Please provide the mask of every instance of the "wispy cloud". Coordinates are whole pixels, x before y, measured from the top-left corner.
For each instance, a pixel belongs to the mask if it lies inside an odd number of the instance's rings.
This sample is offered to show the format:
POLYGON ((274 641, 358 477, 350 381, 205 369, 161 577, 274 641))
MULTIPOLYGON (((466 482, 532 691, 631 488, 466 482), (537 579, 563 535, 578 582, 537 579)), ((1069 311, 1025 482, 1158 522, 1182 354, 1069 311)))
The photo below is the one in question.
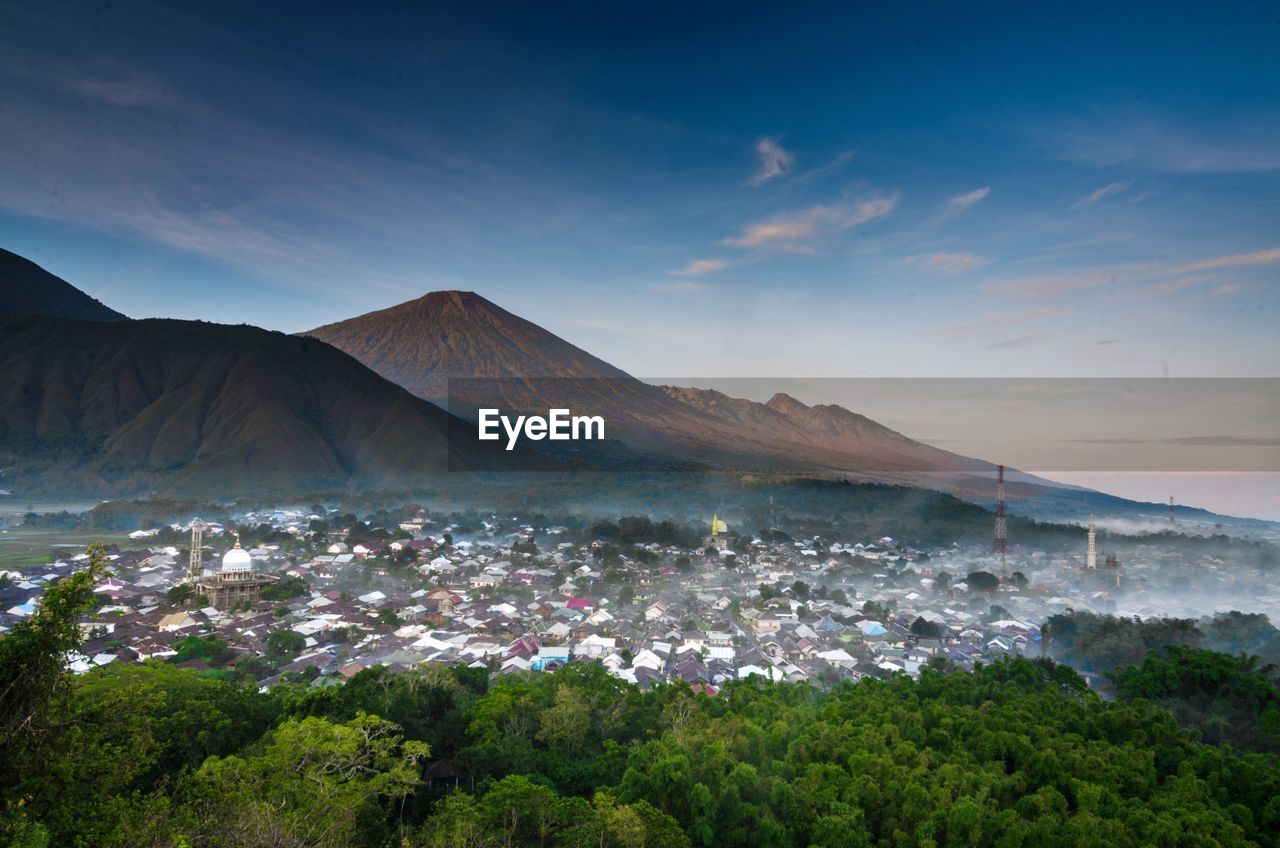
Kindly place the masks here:
POLYGON ((1117 273, 1121 268, 1082 271, 1074 273, 1028 277, 987 283, 984 289, 991 294, 1018 296, 1034 300, 1046 300, 1063 293, 1085 289, 1101 287, 1118 283, 1117 273))
POLYGON ((1166 444, 1185 446, 1235 447, 1280 447, 1280 438, 1268 437, 1257 437, 1226 435, 1203 435, 1199 436, 1178 437, 1161 440, 1166 444))
POLYGON ((5 177, 0 207, 9 212, 61 222, 204 257, 257 279, 341 298, 356 298, 350 281, 403 296, 420 294, 424 287, 457 287, 461 280, 422 272, 437 266, 469 219, 487 209, 506 216, 508 225, 552 226, 545 212, 529 215, 535 195, 549 202, 555 198, 519 172, 489 167, 417 137, 412 158, 387 149, 355 148, 338 139, 305 141, 290 128, 251 120, 209 104, 190 90, 165 87, 141 70, 117 63, 80 67, 27 54, 5 60, 23 59, 21 85, 0 86, 0 113, 24 115, 0 143, 0 171, 5 177))
POLYGON ((946 337, 954 339, 974 336, 987 333, 993 330, 1006 330, 1013 326, 1068 313, 1073 310, 1060 306, 1043 306, 989 316, 978 320, 942 327, 941 334, 946 337))
POLYGON ((856 227, 889 215, 893 212, 899 202, 899 194, 879 195, 853 202, 815 206, 783 213, 746 227, 740 235, 726 238, 721 241, 723 245, 744 248, 773 247, 788 248, 820 236, 856 227))
POLYGON ((130 79, 110 79, 90 76, 77 80, 74 87, 75 91, 117 106, 127 107, 148 105, 165 102, 170 97, 166 89, 153 81, 138 78, 130 79))
POLYGON ((653 291, 662 294, 693 294, 707 291, 710 287, 703 283, 691 280, 682 280, 656 283, 649 287, 653 291))
POLYGON ((937 253, 912 258, 914 262, 923 269, 949 275, 961 273, 988 265, 990 260, 967 252, 957 252, 953 253, 937 253))
POLYGON ((1040 339, 1044 334, 1040 332, 1029 332, 1014 337, 981 345, 981 349, 992 350, 1024 346, 1040 339))
POLYGON ((137 66, 120 60, 99 58, 92 61, 82 62, 42 56, 36 61, 31 61, 19 51, 13 62, 2 69, 9 83, 33 84, 49 90, 120 107, 151 106, 155 105, 182 106, 176 93, 163 79, 137 66))
POLYGON ((1181 446, 1186 447, 1280 447, 1280 438, 1227 435, 1201 435, 1158 439, 1144 439, 1128 437, 1107 437, 1066 439, 1061 441, 1086 444, 1121 445, 1135 444, 1181 446))
POLYGON ((1206 270, 1252 266, 1280 262, 1280 247, 1276 247, 1247 253, 1230 255, 1181 265, 1170 269, 1169 273, 1176 274, 1191 273, 1206 270))
POLYGON ((1280 128, 1271 116, 1243 116, 1228 123, 1216 123, 1210 128, 1182 126, 1162 116, 1126 114, 1102 115, 1092 121, 1038 128, 1048 147, 1065 160, 1103 167, 1123 165, 1155 171, 1182 173, 1248 173, 1280 170, 1280 128))
POLYGON ((991 187, 982 187, 951 198, 946 205, 944 216, 949 217, 963 213, 990 195, 991 187))
MULTIPOLYGON (((1280 247, 1235 254, 1179 264, 1165 263, 1130 263, 1054 275, 1043 275, 990 282, 983 287, 990 294, 1006 295, 1038 300, 1047 300, 1064 293, 1108 286, 1124 286, 1139 283, 1147 284, 1129 291, 1140 294, 1160 295, 1219 281, 1216 277, 1205 275, 1187 277, 1198 272, 1258 266, 1280 262, 1280 247)), ((1229 295, 1236 290, 1232 289, 1222 292, 1229 295)))
POLYGON ((1171 279, 1145 285, 1133 290, 1133 294, 1144 295, 1161 295, 1170 294, 1190 288, 1201 286, 1214 282, 1215 278, 1202 276, 1184 277, 1171 279))
POLYGON ((683 268, 668 272, 673 276, 698 276, 718 272, 730 267, 730 262, 723 259, 699 259, 691 262, 683 268))
POLYGON ((1124 192, 1133 185, 1131 181, 1116 181, 1103 186, 1082 197, 1072 204, 1073 209, 1084 208, 1095 204, 1105 199, 1124 192))
POLYGON ((1223 284, 1212 289, 1208 294, 1209 297, 1219 297, 1232 295, 1244 290, 1244 287, 1238 284, 1223 284))
POLYGON ((791 184, 801 183, 829 176, 845 167, 857 153, 857 149, 846 149, 833 156, 828 160, 802 171, 793 172, 787 181, 791 184))
POLYGON ((756 151, 759 162, 757 170, 751 181, 752 185, 758 186, 772 179, 783 176, 790 172, 794 158, 790 152, 784 149, 776 139, 763 137, 756 144, 756 151))

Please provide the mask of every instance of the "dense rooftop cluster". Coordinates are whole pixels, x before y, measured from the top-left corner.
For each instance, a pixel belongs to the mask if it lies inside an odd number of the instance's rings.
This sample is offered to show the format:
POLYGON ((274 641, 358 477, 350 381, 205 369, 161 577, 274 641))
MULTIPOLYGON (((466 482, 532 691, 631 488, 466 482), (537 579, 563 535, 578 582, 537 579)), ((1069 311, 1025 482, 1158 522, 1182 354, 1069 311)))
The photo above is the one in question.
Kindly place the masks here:
MULTIPOLYGON (((256 570, 276 576, 259 603, 217 610, 184 583, 188 556, 185 524, 138 530, 110 558, 112 575, 94 588, 101 604, 82 625, 88 640, 71 664, 74 670, 155 659, 270 686, 283 679, 332 686, 371 666, 408 669, 425 663, 474 667, 494 675, 548 671, 573 662, 599 662, 615 677, 642 686, 677 679, 713 689, 749 676, 824 684, 905 672, 915 677, 925 667, 972 669, 976 662, 1010 654, 1041 656, 1041 624, 1054 614, 1090 607, 1109 612, 1158 614, 1153 598, 1179 579, 1164 572, 1183 555, 1152 544, 1139 549, 1142 555, 1090 572, 1073 559, 1020 550, 1013 560, 1019 570, 1000 582, 990 551, 948 547, 923 551, 887 537, 861 540, 794 539, 778 528, 700 536, 688 527, 638 518, 569 526, 513 516, 447 514, 411 507, 362 519, 332 511, 270 510, 235 517, 256 570)), ((32 614, 47 583, 77 570, 85 556, 80 554, 43 566, 9 572, 0 594, 0 628, 32 614)), ((215 563, 233 545, 232 526, 210 521, 204 529, 205 563, 215 563)), ((1201 560, 1200 576, 1215 576, 1221 565, 1201 560)))

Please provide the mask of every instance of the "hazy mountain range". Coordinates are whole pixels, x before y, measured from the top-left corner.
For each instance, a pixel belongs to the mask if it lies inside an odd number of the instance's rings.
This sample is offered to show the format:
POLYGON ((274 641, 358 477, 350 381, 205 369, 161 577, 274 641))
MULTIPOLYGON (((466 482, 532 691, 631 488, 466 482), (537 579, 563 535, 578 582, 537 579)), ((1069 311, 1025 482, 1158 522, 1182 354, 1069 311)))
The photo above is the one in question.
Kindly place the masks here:
MULTIPOLYGON (((130 320, 25 259, 0 250, 0 488, 18 491, 78 490, 97 494, 184 493, 239 495, 259 491, 300 493, 353 485, 408 487, 443 469, 622 468, 702 468, 824 476, 934 488, 990 503, 994 465, 929 446, 838 405, 809 406, 783 393, 762 404, 703 389, 650 385, 472 292, 439 292, 294 336, 252 327, 169 320, 130 320), (608 443, 533 443, 511 454, 479 448, 469 417, 479 405, 543 414, 553 406, 606 418, 608 443)), ((1026 475, 1012 475, 1010 498, 1045 502, 1074 501, 1073 490, 1026 475)))
POLYGON ((992 470, 994 466, 921 444, 855 413, 836 406, 811 407, 782 394, 766 404, 732 398, 715 391, 649 385, 473 292, 435 292, 413 301, 312 330, 305 334, 340 348, 386 378, 465 417, 482 405, 535 414, 556 406, 605 417, 609 433, 637 452, 679 457, 727 468, 846 472, 875 475, 886 472, 967 472, 992 470))

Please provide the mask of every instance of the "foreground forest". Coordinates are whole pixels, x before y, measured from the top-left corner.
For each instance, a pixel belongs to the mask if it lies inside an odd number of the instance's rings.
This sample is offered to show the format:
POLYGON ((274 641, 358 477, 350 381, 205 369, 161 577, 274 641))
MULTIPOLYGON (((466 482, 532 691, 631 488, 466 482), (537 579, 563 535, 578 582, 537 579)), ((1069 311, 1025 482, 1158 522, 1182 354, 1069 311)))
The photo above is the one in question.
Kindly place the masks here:
MULTIPOLYGON (((556 673, 491 681, 483 670, 428 667, 407 674, 367 669, 342 686, 281 685, 266 693, 160 663, 106 668, 74 679, 61 670, 61 658, 80 639, 74 617, 92 600, 93 568, 53 587, 37 615, 0 640, 0 783, 4 839, 19 846, 441 846, 1003 846, 1274 845, 1280 843, 1280 758, 1208 745, 1145 697, 1169 700, 1170 664, 1201 663, 1213 652, 1182 653, 1122 676, 1121 689, 1136 699, 1105 703, 1069 667, 1021 659, 950 675, 925 669, 918 682, 904 676, 821 691, 805 685, 739 682, 711 697, 679 684, 642 691, 612 678, 599 665, 576 664, 556 673)), ((1211 664, 1215 673, 1258 676, 1253 670, 1211 664)), ((1260 695, 1267 710, 1275 706, 1273 687, 1260 695)))

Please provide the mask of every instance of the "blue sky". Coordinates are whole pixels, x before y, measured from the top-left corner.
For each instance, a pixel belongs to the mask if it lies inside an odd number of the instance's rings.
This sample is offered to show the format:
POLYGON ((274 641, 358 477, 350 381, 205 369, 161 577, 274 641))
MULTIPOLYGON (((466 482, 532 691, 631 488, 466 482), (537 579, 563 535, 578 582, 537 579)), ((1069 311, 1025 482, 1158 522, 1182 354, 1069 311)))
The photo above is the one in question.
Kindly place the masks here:
POLYGON ((445 288, 473 289, 639 376, 1280 376, 1280 14, 1273 4, 798 4, 467 4, 408 10, 406 4, 325 10, 323 4, 140 4, 114 3, 0 6, 0 240, 129 315, 196 318, 298 331, 445 288))

